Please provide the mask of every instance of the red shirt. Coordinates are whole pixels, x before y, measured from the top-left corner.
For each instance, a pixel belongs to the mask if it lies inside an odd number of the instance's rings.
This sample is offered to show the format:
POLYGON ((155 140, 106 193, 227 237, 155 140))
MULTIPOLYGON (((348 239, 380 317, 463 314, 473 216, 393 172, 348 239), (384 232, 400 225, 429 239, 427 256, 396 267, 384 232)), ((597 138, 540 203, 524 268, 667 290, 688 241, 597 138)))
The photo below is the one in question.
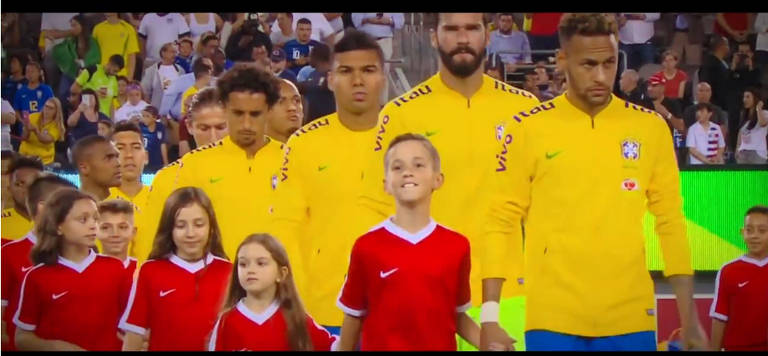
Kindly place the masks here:
POLYGON ((680 83, 684 82, 688 80, 688 76, 685 72, 681 70, 677 70, 677 71, 673 78, 669 78, 665 75, 663 70, 654 75, 662 76, 666 79, 665 86, 665 97, 673 99, 680 99, 679 92, 680 83))
POLYGON ((2 238, 0 238, 0 246, 3 246, 9 242, 13 241, 13 240, 2 238))
POLYGON ((744 256, 735 260, 725 264, 717 274, 715 297, 710 312, 710 317, 718 319, 726 323, 723 340, 723 348, 728 351, 739 350, 768 350, 768 258, 757 260, 744 256))
MULTIPOLYGON (((260 314, 253 313, 241 300, 236 306, 221 316, 214 327, 208 347, 208 351, 290 351, 286 333, 286 323, 277 301, 260 314)), ((313 351, 328 351, 335 349, 334 345, 339 338, 331 334, 324 328, 315 323, 311 316, 306 316, 306 326, 313 344, 313 351)))
POLYGON ((124 262, 123 260, 123 264, 126 270, 131 277, 133 277, 136 271, 137 265, 137 259, 129 256, 124 262))
POLYGON ((533 13, 531 21, 531 28, 528 34, 535 35, 553 35, 557 34, 559 24, 561 17, 563 13, 533 13))
POLYGON ((140 267, 137 280, 131 291, 128 306, 119 322, 120 329, 143 335, 150 329, 148 351, 171 350, 202 351, 206 349, 206 342, 223 304, 233 264, 226 260, 209 254, 206 259, 191 263, 187 262, 175 255, 165 259, 147 261, 140 267))
POLYGON ((389 219, 358 239, 352 249, 348 273, 337 304, 347 314, 362 318, 361 350, 456 350, 456 317, 458 312, 464 312, 471 306, 469 278, 470 268, 470 248, 468 240, 463 236, 431 221, 429 225, 419 232, 411 234, 396 225, 389 219))
MULTIPOLYGON (((737 13, 727 12, 722 14, 723 15, 727 23, 732 30, 737 31, 746 31, 748 26, 748 13, 737 13)), ((723 35, 727 37, 729 35, 720 25, 716 20, 715 23, 715 33, 723 35)))
POLYGON ((186 123, 188 115, 186 115, 180 120, 179 127, 179 140, 182 141, 187 141, 190 139, 190 135, 187 128, 186 123))
POLYGON ((13 317, 17 309, 20 296, 21 286, 25 276, 34 266, 30 258, 30 252, 36 241, 36 235, 31 231, 21 239, 10 241, 7 245, 3 245, 1 251, 0 263, 2 266, 0 270, 1 278, 2 304, 5 308, 5 314, 2 315, 2 319, 6 324, 7 331, 9 338, 9 343, 2 343, 2 350, 15 350, 15 332, 16 328, 13 322, 13 317))
POLYGON ((38 264, 28 272, 22 284, 19 306, 13 320, 17 328, 33 332, 40 338, 52 340, 62 340, 74 344, 91 351, 119 351, 122 347, 122 341, 117 337, 119 317, 125 306, 131 281, 120 261, 114 258, 97 254, 91 251, 90 255, 80 263, 75 263, 60 257, 55 265, 38 264))

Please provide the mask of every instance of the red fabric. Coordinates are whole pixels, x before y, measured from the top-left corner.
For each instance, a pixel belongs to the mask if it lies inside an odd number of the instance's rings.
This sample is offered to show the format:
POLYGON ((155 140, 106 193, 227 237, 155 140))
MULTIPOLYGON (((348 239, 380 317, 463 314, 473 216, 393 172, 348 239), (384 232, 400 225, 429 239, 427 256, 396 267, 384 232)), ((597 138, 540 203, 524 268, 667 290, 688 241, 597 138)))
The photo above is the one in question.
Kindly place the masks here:
POLYGON ((532 17, 531 28, 529 33, 533 35, 552 35, 557 33, 560 20, 563 13, 533 13, 532 17))
POLYGON ((469 308, 470 298, 469 276, 470 268, 470 251, 469 242, 464 236, 438 225, 425 237, 416 243, 408 240, 385 222, 382 226, 364 235, 357 240, 352 250, 349 269, 338 304, 349 315, 362 315, 361 350, 456 350, 456 314, 469 308))
POLYGON ((665 86, 665 97, 676 99, 680 99, 679 93, 679 89, 680 83, 688 80, 688 76, 685 72, 681 70, 677 70, 675 76, 671 79, 666 77, 663 71, 656 73, 657 76, 662 76, 665 80, 664 84, 665 86))
POLYGON ((185 115, 180 122, 179 127, 179 140, 182 141, 187 141, 191 138, 186 125, 187 117, 186 115, 185 115))
MULTIPOLYGON (((732 13, 723 13, 726 23, 730 26, 732 30, 737 31, 746 31, 748 27, 748 18, 747 13, 732 13)), ((715 23, 715 32, 722 35, 728 36, 728 34, 720 25, 716 20, 715 23)))
POLYGON ((2 315, 2 320, 6 323, 7 333, 9 337, 9 343, 1 345, 3 350, 15 350, 15 333, 16 327, 12 320, 17 309, 20 296, 21 284, 28 271, 34 266, 30 258, 30 252, 34 244, 31 239, 25 237, 3 246, 0 262, 2 266, 0 270, 1 276, 2 302, 6 307, 5 314, 2 315))

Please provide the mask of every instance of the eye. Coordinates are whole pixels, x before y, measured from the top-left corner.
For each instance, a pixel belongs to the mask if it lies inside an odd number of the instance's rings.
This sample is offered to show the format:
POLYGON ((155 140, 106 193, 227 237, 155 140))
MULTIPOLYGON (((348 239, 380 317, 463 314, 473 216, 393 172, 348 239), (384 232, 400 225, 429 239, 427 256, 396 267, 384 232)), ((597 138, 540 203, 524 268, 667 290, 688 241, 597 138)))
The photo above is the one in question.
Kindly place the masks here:
POLYGON ((238 262, 238 266, 241 267, 246 267, 247 264, 246 261, 241 260, 238 262))
POLYGON ((418 168, 424 167, 424 164, 422 163, 416 163, 416 167, 420 167, 418 168))

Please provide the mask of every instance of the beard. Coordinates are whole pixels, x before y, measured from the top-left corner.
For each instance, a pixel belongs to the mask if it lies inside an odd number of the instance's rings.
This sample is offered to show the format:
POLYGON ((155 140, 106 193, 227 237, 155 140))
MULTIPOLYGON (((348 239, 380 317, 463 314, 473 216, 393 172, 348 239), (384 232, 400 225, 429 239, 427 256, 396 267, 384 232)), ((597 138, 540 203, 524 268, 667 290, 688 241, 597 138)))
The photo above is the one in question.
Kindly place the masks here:
POLYGON ((449 52, 445 52, 442 48, 438 46, 438 50, 441 61, 449 71, 452 74, 460 78, 466 78, 473 74, 482 64, 484 57, 480 56, 475 50, 469 47, 459 47, 449 52), (454 62, 453 57, 454 55, 465 52, 474 56, 474 60, 467 62, 458 63, 454 62))

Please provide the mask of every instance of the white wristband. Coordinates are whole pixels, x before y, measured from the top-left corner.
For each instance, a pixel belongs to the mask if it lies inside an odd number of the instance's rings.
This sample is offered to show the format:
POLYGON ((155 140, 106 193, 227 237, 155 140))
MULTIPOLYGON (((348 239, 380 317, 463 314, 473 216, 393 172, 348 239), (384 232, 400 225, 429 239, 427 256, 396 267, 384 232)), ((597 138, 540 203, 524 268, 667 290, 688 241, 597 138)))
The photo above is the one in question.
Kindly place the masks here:
POLYGON ((488 302, 484 302, 481 307, 480 320, 481 323, 490 322, 498 322, 499 318, 499 303, 490 301, 488 302))

